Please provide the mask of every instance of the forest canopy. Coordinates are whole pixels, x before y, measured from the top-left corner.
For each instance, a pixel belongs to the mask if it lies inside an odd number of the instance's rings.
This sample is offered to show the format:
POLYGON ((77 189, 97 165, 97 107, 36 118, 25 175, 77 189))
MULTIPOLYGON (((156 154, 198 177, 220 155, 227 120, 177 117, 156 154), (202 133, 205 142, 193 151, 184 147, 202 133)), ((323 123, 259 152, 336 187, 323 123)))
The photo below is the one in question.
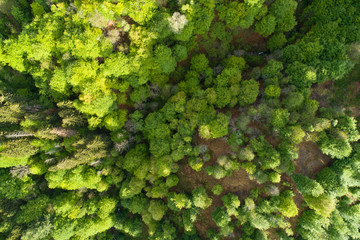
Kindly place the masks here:
POLYGON ((51 240, 126 239, 173 240, 228 239, 251 240, 282 239, 327 240, 360 239, 360 147, 359 143, 360 97, 359 88, 360 66, 360 1, 355 0, 116 0, 0 0, 0 240, 51 240))

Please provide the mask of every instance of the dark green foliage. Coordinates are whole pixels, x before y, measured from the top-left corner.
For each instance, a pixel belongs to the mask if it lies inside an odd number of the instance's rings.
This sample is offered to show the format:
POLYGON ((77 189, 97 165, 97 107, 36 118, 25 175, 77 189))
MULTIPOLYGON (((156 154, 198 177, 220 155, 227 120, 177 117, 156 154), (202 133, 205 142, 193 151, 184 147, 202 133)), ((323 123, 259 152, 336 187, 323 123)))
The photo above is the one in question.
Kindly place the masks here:
POLYGON ((245 80, 241 82, 241 84, 239 94, 239 105, 242 106, 246 106, 251 104, 255 102, 259 93, 259 83, 256 81, 252 79, 250 80, 245 80))

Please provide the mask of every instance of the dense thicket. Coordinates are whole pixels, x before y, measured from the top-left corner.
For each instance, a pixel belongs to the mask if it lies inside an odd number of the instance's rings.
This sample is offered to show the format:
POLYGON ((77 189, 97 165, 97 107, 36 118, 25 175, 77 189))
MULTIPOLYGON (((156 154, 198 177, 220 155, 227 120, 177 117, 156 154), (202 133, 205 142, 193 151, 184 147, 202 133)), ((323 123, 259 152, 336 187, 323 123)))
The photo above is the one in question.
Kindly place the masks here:
POLYGON ((360 220, 360 154, 358 124, 356 118, 340 99, 331 104, 325 99, 314 96, 314 89, 323 87, 324 82, 342 83, 360 58, 360 2, 356 0, 247 0, 241 1, 219 0, 33 0, 0 0, 0 238, 9 240, 64 239, 148 239, 152 240, 189 239, 359 239, 360 220), (302 171, 298 152, 301 145, 311 144, 330 159, 330 166, 314 172, 302 171), (227 186, 225 179, 234 178, 238 174, 248 175, 254 188, 240 194, 227 186), (183 169, 192 174, 185 177, 211 179, 187 185, 186 179, 179 173, 183 169), (206 221, 206 230, 201 227, 206 221))

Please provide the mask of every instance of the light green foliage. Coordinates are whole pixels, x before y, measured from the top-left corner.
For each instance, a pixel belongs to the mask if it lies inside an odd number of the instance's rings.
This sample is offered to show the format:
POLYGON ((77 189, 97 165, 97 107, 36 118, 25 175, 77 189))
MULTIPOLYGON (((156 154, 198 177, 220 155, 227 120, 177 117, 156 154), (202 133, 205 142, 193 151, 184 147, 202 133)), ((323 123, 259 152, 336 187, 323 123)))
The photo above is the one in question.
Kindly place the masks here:
POLYGON ((188 162, 190 167, 196 171, 198 172, 201 171, 201 167, 202 168, 204 163, 203 162, 201 158, 197 157, 189 157, 188 162))
POLYGON ((274 128, 280 129, 284 127, 287 123, 289 119, 289 114, 286 109, 277 109, 273 112, 271 120, 271 124, 272 124, 274 128))
POLYGON ((228 126, 230 119, 229 117, 224 114, 220 113, 219 113, 216 118, 216 119, 210 122, 209 124, 200 126, 199 130, 199 134, 202 138, 206 139, 210 139, 219 138, 224 136, 228 134, 228 126))
POLYGON ((281 91, 280 87, 274 85, 270 85, 266 87, 264 93, 265 91, 266 96, 272 98, 279 98, 281 93, 281 91))
POLYGON ((30 139, 26 139, 22 138, 24 139, 10 140, 2 143, 0 147, 0 167, 5 168, 15 166, 26 165, 28 161, 29 157, 37 153, 38 152, 38 148, 32 145, 30 139))
POLYGON ((80 221, 76 230, 76 235, 81 238, 86 238, 97 234, 105 231, 113 227, 114 223, 113 217, 108 217, 104 219, 98 218, 82 218, 80 221))
POLYGON ((157 45, 154 52, 154 59, 156 63, 157 63, 159 67, 161 72, 167 74, 175 70, 176 62, 175 58, 173 57, 171 49, 163 45, 157 45))
POLYGON ((184 208, 190 208, 192 204, 191 201, 187 195, 181 193, 177 194, 178 193, 171 192, 168 197, 168 206, 171 210, 178 211, 184 208))
POLYGON ((204 187, 198 187, 192 191, 193 197, 193 204, 197 207, 202 208, 200 209, 205 209, 209 207, 212 203, 212 199, 208 197, 208 196, 204 187))
POLYGON ((293 199, 294 194, 291 191, 287 190, 285 191, 284 191, 278 196, 280 197, 276 197, 279 202, 278 203, 278 210, 286 217, 290 218, 298 215, 298 209, 293 199))
POLYGON ((264 137, 259 137, 261 138, 250 140, 250 145, 257 154, 260 159, 261 163, 261 167, 263 170, 276 168, 280 163, 280 154, 274 149, 273 149, 272 145, 265 140, 264 137))
POLYGON ((271 181, 273 183, 280 183, 281 179, 281 175, 275 172, 270 172, 268 176, 270 182, 271 181))
POLYGON ((239 94, 239 105, 242 106, 246 106, 251 104, 255 102, 259 93, 259 82, 256 81, 252 79, 250 80, 245 80, 241 82, 241 84, 239 94))
POLYGON ((230 193, 225 195, 222 198, 223 203, 226 208, 227 213, 231 216, 237 216, 238 214, 237 210, 240 206, 240 201, 236 195, 230 193))
POLYGON ((304 195, 310 195, 316 197, 324 193, 324 189, 322 187, 318 182, 300 174, 296 174, 292 177, 296 185, 299 192, 304 195))
POLYGON ((230 223, 231 219, 230 217, 227 213, 224 207, 219 207, 215 209, 216 210, 212 212, 212 218, 214 222, 215 222, 217 226, 221 227, 225 227, 226 225, 230 223))
POLYGON ((336 206, 336 199, 326 194, 322 194, 317 197, 316 197, 309 195, 305 195, 304 198, 305 201, 309 207, 309 208, 313 209, 316 213, 326 218, 330 216, 330 215, 334 210, 336 206))
POLYGON ((212 191, 214 195, 220 195, 222 193, 223 189, 223 188, 220 184, 216 184, 212 187, 211 191, 212 191))
POLYGON ((82 165, 70 170, 61 170, 54 172, 48 172, 46 175, 46 179, 48 183, 49 188, 60 188, 64 189, 71 190, 79 189, 84 187, 92 189, 96 189, 99 191, 105 191, 109 185, 102 181, 102 177, 98 175, 94 169, 82 165))
POLYGON ((128 11, 131 18, 138 23, 142 25, 146 23, 151 20, 151 19, 155 13, 156 8, 157 10, 157 5, 156 1, 151 0, 147 0, 139 2, 137 2, 126 0, 124 4, 128 11))

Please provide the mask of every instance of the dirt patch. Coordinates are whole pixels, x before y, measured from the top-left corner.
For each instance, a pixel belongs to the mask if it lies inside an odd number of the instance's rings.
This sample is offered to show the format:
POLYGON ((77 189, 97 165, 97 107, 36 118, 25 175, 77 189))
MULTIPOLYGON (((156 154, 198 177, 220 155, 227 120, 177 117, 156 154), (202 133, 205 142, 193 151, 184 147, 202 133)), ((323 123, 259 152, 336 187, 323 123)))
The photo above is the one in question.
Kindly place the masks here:
MULTIPOLYGON (((232 193, 238 196, 240 200, 244 200, 249 194, 251 190, 258 186, 256 182, 250 180, 248 175, 245 170, 241 169, 232 173, 232 176, 228 176, 219 180, 207 174, 204 170, 197 172, 190 167, 185 159, 180 162, 181 167, 177 173, 179 178, 179 182, 175 190, 185 191, 186 193, 191 194, 192 190, 200 186, 206 187, 208 195, 212 198, 212 205, 208 208, 200 212, 198 220, 195 224, 195 226, 199 234, 203 239, 207 239, 206 232, 208 230, 217 228, 216 224, 212 221, 212 213, 217 207, 224 206, 221 199, 224 194, 232 193), (222 194, 218 196, 212 195, 211 189, 216 183, 220 184, 223 188, 222 194)), ((219 156, 231 153, 231 150, 224 138, 209 140, 205 140, 196 135, 195 140, 195 145, 207 145, 212 153, 211 160, 205 164, 204 169, 208 166, 216 163, 216 160, 219 156)))
POLYGON ((330 99, 332 95, 334 83, 333 81, 327 81, 312 88, 311 91, 311 99, 317 100, 319 102, 319 106, 322 107, 328 108, 331 107, 329 103, 330 103, 330 99))
POLYGON ((331 157, 328 156, 322 153, 317 144, 312 142, 303 142, 298 145, 299 150, 298 153, 299 156, 298 159, 294 161, 295 167, 295 173, 299 173, 309 177, 312 178, 318 173, 321 169, 330 165, 332 161, 331 157))
POLYGON ((266 51, 266 42, 265 38, 258 33, 248 29, 240 29, 237 35, 233 36, 233 39, 232 44, 234 44, 236 46, 238 42, 244 43, 244 44, 252 49, 256 50, 258 52, 262 51, 266 51))

